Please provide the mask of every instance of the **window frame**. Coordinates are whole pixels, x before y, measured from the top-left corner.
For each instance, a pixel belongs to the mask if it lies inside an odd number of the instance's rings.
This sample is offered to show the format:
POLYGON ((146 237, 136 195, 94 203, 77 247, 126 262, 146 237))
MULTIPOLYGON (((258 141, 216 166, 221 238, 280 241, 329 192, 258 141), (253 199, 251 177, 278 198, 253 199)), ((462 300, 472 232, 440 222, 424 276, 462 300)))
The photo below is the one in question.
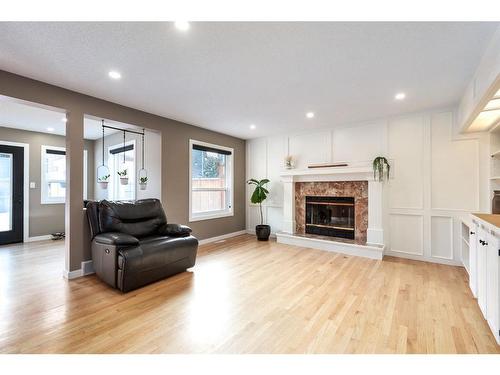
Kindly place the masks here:
MULTIPOLYGON (((66 204, 66 196, 62 199, 52 199, 48 197, 45 163, 44 163, 47 150, 51 150, 62 151, 66 152, 66 148, 58 146, 42 145, 41 148, 41 158, 40 181, 40 191, 41 197, 40 204, 44 205, 53 204, 66 204)), ((84 148, 83 153, 83 200, 87 200, 88 188, 88 150, 84 148)), ((66 182, 66 174, 65 176, 64 182, 66 182)), ((66 153, 64 156, 66 157, 66 153)))
MULTIPOLYGON (((234 149, 229 147, 209 143, 192 139, 189 139, 189 173, 188 177, 189 181, 189 222, 193 222, 234 216, 234 149), (192 153, 194 145, 198 145, 227 151, 231 152, 230 158, 226 158, 226 169, 229 173, 229 175, 226 179, 226 191, 229 190, 228 195, 230 204, 228 209, 214 211, 210 211, 206 213, 193 213, 192 200, 193 191, 192 182, 192 153)), ((211 191, 215 189, 207 189, 211 191)))
MULTIPOLYGON (((110 200, 129 201, 131 199, 118 199, 114 196, 116 196, 117 189, 120 183, 119 179, 116 174, 115 165, 111 166, 110 157, 115 157, 115 155, 121 155, 121 153, 117 154, 111 154, 111 150, 117 149, 123 147, 123 142, 117 144, 108 146, 107 149, 107 156, 108 158, 107 163, 109 171, 112 176, 110 181, 111 185, 108 189, 108 197, 110 200)), ((133 184, 134 193, 132 199, 133 201, 137 200, 137 151, 135 138, 125 142, 125 146, 133 145, 133 149, 134 159, 134 177, 133 179, 129 177, 129 184, 133 184)))

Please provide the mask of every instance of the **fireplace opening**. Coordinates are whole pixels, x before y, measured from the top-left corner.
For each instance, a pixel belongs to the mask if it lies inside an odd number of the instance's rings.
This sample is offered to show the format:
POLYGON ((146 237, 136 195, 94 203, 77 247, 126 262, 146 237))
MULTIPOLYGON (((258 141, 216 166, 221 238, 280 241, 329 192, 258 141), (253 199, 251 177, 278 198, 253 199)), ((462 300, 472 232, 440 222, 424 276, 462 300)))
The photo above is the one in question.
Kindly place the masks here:
POLYGON ((354 197, 340 197, 318 196, 306 196, 306 212, 305 233, 314 234, 351 239, 355 239, 355 214, 354 197))

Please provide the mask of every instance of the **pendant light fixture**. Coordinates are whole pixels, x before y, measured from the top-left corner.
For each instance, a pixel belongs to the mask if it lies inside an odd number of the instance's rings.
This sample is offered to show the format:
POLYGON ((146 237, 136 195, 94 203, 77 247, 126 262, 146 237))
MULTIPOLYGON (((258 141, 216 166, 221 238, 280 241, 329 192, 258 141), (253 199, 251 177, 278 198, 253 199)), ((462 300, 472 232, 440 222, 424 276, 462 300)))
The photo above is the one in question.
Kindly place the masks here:
POLYGON ((109 187, 108 186, 110 176, 109 169, 105 164, 105 156, 104 133, 105 129, 104 124, 104 120, 102 120, 102 163, 97 169, 97 181, 100 187, 105 190, 109 187))
POLYGON ((145 130, 143 127, 142 138, 142 167, 139 171, 138 173, 139 185, 141 190, 146 190, 148 180, 147 171, 144 167, 145 159, 145 130))
POLYGON ((126 132, 127 131, 123 130, 123 147, 122 151, 123 155, 123 163, 119 171, 117 172, 120 177, 120 184, 123 185, 128 185, 128 172, 126 162, 126 145, 125 147, 126 139, 126 132))

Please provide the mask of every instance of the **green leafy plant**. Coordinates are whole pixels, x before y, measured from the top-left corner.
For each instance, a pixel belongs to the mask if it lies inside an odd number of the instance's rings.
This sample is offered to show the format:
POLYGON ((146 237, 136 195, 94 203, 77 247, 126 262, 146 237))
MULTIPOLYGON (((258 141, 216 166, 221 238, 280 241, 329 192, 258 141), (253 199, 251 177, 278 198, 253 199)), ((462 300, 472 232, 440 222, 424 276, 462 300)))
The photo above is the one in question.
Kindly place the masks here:
POLYGON ((140 177, 140 184, 146 184, 148 180, 148 177, 140 177))
POLYGON ((110 174, 106 175, 105 175, 98 178, 98 182, 108 182, 109 176, 110 178, 110 174))
POLYGON ((259 204, 260 211, 261 225, 263 225, 263 223, 262 202, 266 199, 269 192, 264 186, 265 185, 270 181, 267 179, 258 180, 254 179, 250 179, 246 182, 250 185, 255 185, 255 189, 251 197, 251 203, 255 204, 259 204))
POLYGON ((122 178, 126 178, 127 176, 127 169, 123 169, 125 170, 119 171, 116 173, 122 178))
POLYGON ((383 182, 388 180, 390 176, 390 165, 386 157, 378 156, 380 157, 376 157, 373 161, 373 165, 374 179, 380 182, 383 182))

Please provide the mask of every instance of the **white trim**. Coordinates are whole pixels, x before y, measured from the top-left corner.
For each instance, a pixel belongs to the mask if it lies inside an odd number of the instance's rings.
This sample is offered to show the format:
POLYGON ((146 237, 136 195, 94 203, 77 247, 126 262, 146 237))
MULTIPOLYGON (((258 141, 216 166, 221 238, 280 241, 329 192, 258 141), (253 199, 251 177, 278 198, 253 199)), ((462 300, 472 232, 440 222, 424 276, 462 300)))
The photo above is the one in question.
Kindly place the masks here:
POLYGON ((427 262, 448 265, 455 266, 459 266, 463 267, 462 261, 458 261, 451 259, 442 258, 434 257, 425 257, 424 255, 420 255, 416 254, 390 250, 385 250, 385 256, 389 256, 406 259, 417 261, 427 262))
POLYGON ((24 150, 24 164, 23 199, 23 242, 28 242, 29 236, 29 155, 30 157, 29 149, 29 144, 25 143, 12 142, 8 141, 4 141, 0 140, 0 145, 14 146, 18 147, 22 147, 24 150))
POLYGON ((241 230, 239 231, 230 233, 205 239, 201 240, 199 240, 199 245, 203 245, 215 242, 233 237, 239 236, 240 235, 247 234, 247 230, 241 230))
POLYGON ((78 278, 83 276, 83 272, 82 269, 78 269, 76 270, 71 271, 65 270, 63 272, 63 277, 68 280, 70 280, 78 278))
MULTIPOLYGON (((192 139, 189 139, 189 188, 189 222, 201 221, 206 220, 234 216, 234 149, 229 147, 209 143, 192 139), (192 149, 194 144, 225 150, 231 152, 231 158, 229 158, 229 163, 230 175, 229 182, 230 206, 229 210, 213 211, 203 214, 199 214, 193 215, 192 210, 192 149)), ((226 163, 226 168, 228 167, 226 163)))
POLYGON ((44 235, 38 236, 28 237, 26 241, 24 242, 35 242, 40 241, 51 240, 52 239, 52 235, 48 234, 49 235, 44 235))

